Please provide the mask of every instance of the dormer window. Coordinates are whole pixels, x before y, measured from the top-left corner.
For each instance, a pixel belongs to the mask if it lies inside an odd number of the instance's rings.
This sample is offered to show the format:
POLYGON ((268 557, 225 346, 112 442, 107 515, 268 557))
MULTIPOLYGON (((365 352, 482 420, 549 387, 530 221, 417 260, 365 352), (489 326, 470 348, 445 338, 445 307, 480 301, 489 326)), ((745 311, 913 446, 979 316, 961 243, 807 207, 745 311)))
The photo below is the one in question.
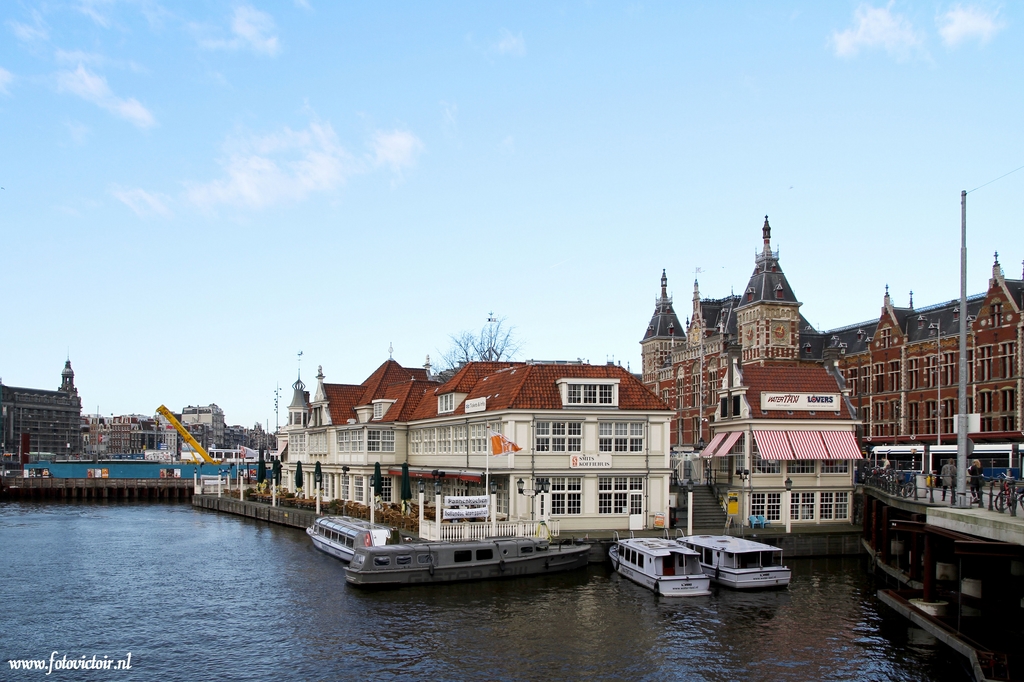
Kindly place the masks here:
POLYGON ((953 309, 953 320, 955 321, 959 321, 960 310, 958 306, 953 309))
POLYGON ((783 288, 781 284, 777 284, 775 288, 775 299, 783 299, 784 292, 783 288))
POLYGON ((751 302, 753 299, 754 294, 754 290, 752 287, 748 287, 746 291, 746 298, 747 302, 751 302))
POLYGON ((567 378, 557 381, 561 386, 564 405, 598 406, 617 406, 618 380, 605 380, 600 383, 583 383, 573 379, 567 378))
POLYGON ((455 406, 455 397, 454 393, 447 393, 449 394, 444 394, 438 397, 438 413, 441 414, 454 412, 455 406))
POLYGON ((920 316, 917 318, 918 324, 918 329, 923 329, 925 320, 924 316, 920 316))
POLYGON ((811 353, 812 349, 812 345, 808 342, 804 344, 803 349, 805 353, 811 353))

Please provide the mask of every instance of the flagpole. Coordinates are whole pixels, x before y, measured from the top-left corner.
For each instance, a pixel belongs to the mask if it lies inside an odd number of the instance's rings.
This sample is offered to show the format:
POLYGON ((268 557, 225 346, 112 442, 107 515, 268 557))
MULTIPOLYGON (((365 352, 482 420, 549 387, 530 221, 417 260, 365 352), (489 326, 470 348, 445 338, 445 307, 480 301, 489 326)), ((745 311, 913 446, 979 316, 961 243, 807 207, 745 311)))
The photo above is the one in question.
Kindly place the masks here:
MULTIPOLYGON (((491 521, 492 537, 494 534, 496 519, 494 507, 494 497, 490 495, 489 476, 489 462, 493 452, 485 452, 485 457, 486 461, 485 468, 485 494, 488 495, 489 505, 489 513, 491 521)), ((489 437, 487 440, 488 444, 493 443, 489 437)), ((490 447, 485 450, 494 450, 490 447)))

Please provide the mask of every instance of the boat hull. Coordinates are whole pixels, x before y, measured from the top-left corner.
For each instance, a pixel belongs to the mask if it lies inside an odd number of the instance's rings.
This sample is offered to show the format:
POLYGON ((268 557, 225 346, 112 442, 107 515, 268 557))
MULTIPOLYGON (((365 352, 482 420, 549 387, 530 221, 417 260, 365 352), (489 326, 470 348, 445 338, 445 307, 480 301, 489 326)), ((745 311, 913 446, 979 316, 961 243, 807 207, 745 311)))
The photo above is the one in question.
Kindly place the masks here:
POLYGON ((568 546, 552 546, 549 550, 526 557, 519 557, 460 566, 437 566, 366 570, 354 568, 352 564, 346 569, 346 583, 358 587, 396 587, 406 585, 445 583, 526 577, 573 570, 585 567, 589 561, 589 545, 572 545, 568 546))
POLYGON ((335 558, 347 563, 351 561, 354 553, 352 549, 334 543, 315 533, 311 527, 305 530, 310 537, 315 548, 335 558))
POLYGON ((753 570, 740 570, 718 569, 714 567, 702 564, 702 568, 715 584, 739 590, 744 590, 784 588, 789 585, 791 578, 791 571, 788 567, 770 568, 765 568, 753 570))

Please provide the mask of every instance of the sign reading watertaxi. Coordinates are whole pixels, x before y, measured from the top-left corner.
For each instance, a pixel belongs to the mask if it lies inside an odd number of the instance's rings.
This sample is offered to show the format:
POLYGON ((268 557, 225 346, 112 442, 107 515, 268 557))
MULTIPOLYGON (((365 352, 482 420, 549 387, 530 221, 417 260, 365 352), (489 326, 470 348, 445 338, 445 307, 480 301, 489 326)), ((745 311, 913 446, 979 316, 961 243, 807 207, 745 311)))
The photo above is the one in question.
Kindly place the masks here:
POLYGON ((761 392, 761 411, 775 410, 780 411, 822 411, 841 412, 842 396, 838 393, 785 393, 761 392))
POLYGON ((570 468, 612 468, 612 458, 611 454, 604 453, 594 454, 588 454, 578 453, 570 456, 570 468))

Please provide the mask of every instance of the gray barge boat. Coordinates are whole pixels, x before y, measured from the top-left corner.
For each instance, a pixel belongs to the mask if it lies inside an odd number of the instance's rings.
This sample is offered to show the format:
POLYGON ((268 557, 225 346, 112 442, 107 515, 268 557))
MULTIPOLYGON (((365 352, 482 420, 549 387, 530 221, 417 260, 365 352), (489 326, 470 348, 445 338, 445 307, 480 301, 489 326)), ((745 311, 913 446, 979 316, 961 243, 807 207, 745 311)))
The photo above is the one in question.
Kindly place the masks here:
POLYGON ((585 567, 588 563, 589 545, 566 540, 559 544, 551 544, 546 540, 527 538, 493 538, 484 540, 452 542, 426 542, 356 548, 351 562, 346 569, 346 582, 359 587, 394 587, 410 584, 421 584, 521 577, 566 571, 585 567))

